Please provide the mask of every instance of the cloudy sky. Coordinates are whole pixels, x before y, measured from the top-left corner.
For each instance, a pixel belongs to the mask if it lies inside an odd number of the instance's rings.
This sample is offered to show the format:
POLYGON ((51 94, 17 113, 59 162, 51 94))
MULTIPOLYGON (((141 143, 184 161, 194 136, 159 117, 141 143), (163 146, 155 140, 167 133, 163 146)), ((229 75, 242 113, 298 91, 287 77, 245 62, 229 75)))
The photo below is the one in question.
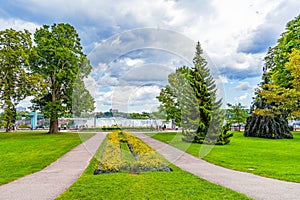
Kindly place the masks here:
MULTIPOLYGON (((298 15, 300 6, 300 0, 199 0, 195 1, 171 0, 134 0, 130 1, 118 0, 114 1, 94 0, 54 0, 50 1, 42 0, 0 0, 0 29, 12 28, 19 30, 27 29, 32 33, 43 24, 68 23, 74 26, 78 32, 81 39, 85 54, 87 54, 93 66, 93 71, 85 82, 90 91, 97 101, 96 106, 98 111, 105 111, 111 108, 132 112, 137 111, 151 111, 156 110, 158 103, 155 98, 159 93, 160 89, 166 85, 168 75, 178 67, 191 65, 196 42, 200 42, 205 53, 204 55, 219 88, 218 95, 226 103, 234 104, 239 102, 246 106, 250 106, 252 100, 254 89, 260 81, 264 56, 268 47, 276 45, 277 40, 285 29, 286 23, 298 15)), ((25 101, 21 104, 27 106, 29 101, 25 101)))

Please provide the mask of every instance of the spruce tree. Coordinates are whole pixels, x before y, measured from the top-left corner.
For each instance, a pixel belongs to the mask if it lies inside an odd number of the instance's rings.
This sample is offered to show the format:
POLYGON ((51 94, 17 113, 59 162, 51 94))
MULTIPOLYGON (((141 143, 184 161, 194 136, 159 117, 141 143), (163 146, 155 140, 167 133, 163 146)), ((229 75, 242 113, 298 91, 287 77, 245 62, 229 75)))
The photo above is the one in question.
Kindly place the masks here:
POLYGON ((164 90, 162 88, 160 95, 157 97, 162 104, 160 105, 161 110, 165 111, 169 118, 176 116, 183 129, 183 141, 190 142, 212 144, 227 144, 231 135, 226 132, 222 131, 222 125, 224 121, 224 112, 220 109, 221 105, 221 99, 217 101, 216 98, 216 86, 213 78, 207 65, 207 61, 202 57, 203 51, 198 41, 196 48, 195 56, 193 60, 194 65, 190 68, 184 66, 177 69, 175 73, 170 74, 168 79, 169 83, 164 90), (169 112, 173 110, 176 112, 169 112))
POLYGON ((221 136, 222 127, 224 120, 224 112, 220 108, 222 104, 222 100, 216 100, 216 92, 217 90, 215 82, 212 76, 211 76, 209 68, 207 66, 207 61, 203 57, 203 51, 199 42, 197 42, 195 56, 193 60, 194 65, 191 69, 191 79, 189 79, 191 86, 194 90, 198 102, 199 120, 199 124, 197 129, 195 135, 193 142, 200 143, 213 144, 218 143, 218 141, 222 140, 221 136))

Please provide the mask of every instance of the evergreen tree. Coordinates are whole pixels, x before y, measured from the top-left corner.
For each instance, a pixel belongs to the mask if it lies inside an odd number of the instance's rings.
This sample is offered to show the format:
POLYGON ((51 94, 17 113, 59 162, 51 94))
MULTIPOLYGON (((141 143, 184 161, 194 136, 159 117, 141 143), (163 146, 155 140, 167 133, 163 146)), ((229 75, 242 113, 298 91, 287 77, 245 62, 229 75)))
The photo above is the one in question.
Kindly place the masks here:
POLYGON ((221 105, 221 100, 217 101, 216 98, 216 86, 213 78, 210 74, 210 70, 208 69, 206 60, 202 57, 203 51, 198 41, 196 48, 195 56, 193 60, 193 67, 189 68, 185 66, 177 69, 176 72, 169 75, 169 85, 162 89, 158 99, 162 103, 160 107, 166 113, 169 118, 176 116, 175 120, 180 122, 183 129, 184 141, 190 142, 212 144, 218 143, 219 144, 225 144, 229 142, 229 140, 221 142, 224 135, 221 134, 222 130, 222 125, 224 121, 224 112, 220 109, 221 105))

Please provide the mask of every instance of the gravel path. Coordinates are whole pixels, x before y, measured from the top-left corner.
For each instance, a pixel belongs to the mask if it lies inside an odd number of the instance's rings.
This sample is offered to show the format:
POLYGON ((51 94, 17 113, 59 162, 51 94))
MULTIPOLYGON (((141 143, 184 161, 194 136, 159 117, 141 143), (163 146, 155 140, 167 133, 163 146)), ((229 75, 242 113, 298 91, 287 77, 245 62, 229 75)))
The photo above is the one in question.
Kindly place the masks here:
POLYGON ((80 176, 89 164, 90 161, 93 156, 102 142, 106 135, 105 133, 100 133, 102 134, 97 134, 85 142, 79 145, 70 151, 47 167, 40 171, 24 177, 4 185, 0 186, 0 199, 11 200, 34 200, 53 199, 59 195, 63 192, 75 182, 80 176))
POLYGON ((165 157, 168 161, 176 165, 182 169, 189 172, 194 174, 201 178, 205 179, 211 182, 231 189, 241 193, 245 194, 250 197, 255 199, 272 200, 296 200, 300 199, 300 184, 291 182, 283 181, 278 180, 259 176, 248 173, 232 170, 211 164, 199 158, 193 156, 182 151, 167 144, 154 139, 141 133, 133 133, 145 142, 159 153, 165 157))

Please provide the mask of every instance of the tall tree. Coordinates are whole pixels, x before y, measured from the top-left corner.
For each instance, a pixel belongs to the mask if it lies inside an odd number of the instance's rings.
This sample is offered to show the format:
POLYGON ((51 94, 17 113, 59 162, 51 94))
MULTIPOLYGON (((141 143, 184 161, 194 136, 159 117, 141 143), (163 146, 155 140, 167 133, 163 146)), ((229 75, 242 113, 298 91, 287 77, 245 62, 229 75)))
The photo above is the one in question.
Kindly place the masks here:
POLYGON ((295 49, 288 55, 289 61, 285 64, 285 68, 284 70, 288 71, 290 75, 289 80, 287 83, 289 86, 289 88, 277 85, 273 83, 267 84, 265 85, 266 89, 259 91, 260 95, 264 98, 267 103, 274 105, 271 109, 267 110, 263 109, 257 109, 255 113, 262 114, 267 114, 267 112, 274 114, 279 113, 283 111, 289 114, 289 118, 294 118, 299 119, 300 115, 300 100, 299 102, 300 96, 300 50, 295 49))
POLYGON ((272 83, 279 86, 287 88, 291 87, 290 83, 291 75, 290 77, 290 72, 287 68, 286 70, 285 63, 289 62, 289 55, 292 51, 292 49, 300 49, 300 15, 299 15, 287 23, 285 32, 282 33, 280 38, 278 39, 278 43, 274 48, 274 66, 271 67, 269 73, 270 78, 272 83))
MULTIPOLYGON (((75 82, 77 78, 81 79, 89 74, 91 70, 91 66, 82 50, 82 47, 80 43, 80 39, 74 27, 68 24, 54 24, 51 26, 45 25, 39 29, 37 29, 34 35, 34 43, 35 41, 34 53, 31 59, 31 70, 38 73, 43 77, 43 80, 46 85, 46 91, 43 92, 35 96, 35 98, 32 102, 35 109, 39 109, 46 117, 50 119, 50 128, 49 133, 58 133, 58 118, 64 114, 72 112, 72 102, 73 92, 76 88, 84 92, 87 96, 91 95, 88 91, 84 89, 83 83, 79 81, 75 82)), ((93 103, 85 103, 89 108, 86 110, 91 110, 94 108, 93 103)), ((82 104, 79 106, 76 105, 76 114, 83 109, 82 104)), ((92 101, 91 97, 84 99, 87 101, 92 101)))
MULTIPOLYGON (((287 113, 281 111, 277 113, 272 112, 273 108, 274 108, 274 104, 267 102, 265 98, 264 99, 258 89, 253 105, 252 103, 251 109, 252 113, 247 119, 244 134, 244 136, 249 137, 257 137, 278 139, 283 138, 293 138, 290 132, 288 125, 287 117, 287 113)), ((274 66, 275 62, 274 62, 274 52, 272 48, 270 48, 265 59, 265 65, 263 68, 263 78, 262 76, 263 81, 260 85, 261 90, 267 90, 266 85, 270 83, 269 73, 270 67, 274 66)))
MULTIPOLYGON (((191 142, 213 144, 217 143, 222 140, 221 137, 222 125, 224 121, 222 110, 220 108, 221 104, 221 100, 217 101, 216 98, 216 86, 208 68, 206 60, 202 57, 203 51, 201 48, 199 41, 196 47, 196 52, 193 61, 193 67, 189 68, 184 66, 178 69, 173 73, 169 75, 169 85, 162 89, 160 95, 157 97, 161 104, 160 108, 167 114, 168 118, 173 119, 183 127, 184 141, 191 142)), ((222 142, 222 144, 228 143, 226 139, 226 142, 222 142)))
POLYGON ((300 49, 300 44, 299 40, 300 36, 300 14, 294 19, 287 23, 286 30, 278 40, 278 44, 274 47, 269 49, 265 62, 266 64, 264 68, 263 82, 260 89, 258 90, 256 100, 252 106, 253 112, 247 121, 245 132, 245 136, 252 136, 272 138, 293 138, 288 127, 288 123, 287 118, 295 115, 292 108, 287 104, 293 104, 293 108, 299 108, 300 104, 299 100, 297 98, 297 91, 293 83, 293 79, 295 79, 291 73, 291 69, 285 66, 291 59, 290 55, 293 49, 300 49), (290 93, 291 91, 295 92, 290 93))
POLYGON ((15 122, 16 118, 16 107, 20 101, 24 99, 29 96, 36 90, 35 85, 38 81, 38 77, 35 73, 31 76, 28 75, 25 69, 29 64, 29 57, 32 47, 31 34, 26 30, 22 31, 18 31, 11 29, 7 29, 0 32, 0 107, 4 110, 3 119, 5 122, 6 131, 8 131, 10 126, 15 122))
POLYGON ((227 108, 227 114, 229 115, 227 119, 225 120, 230 124, 238 124, 238 131, 242 130, 241 129, 241 125, 245 123, 248 116, 246 109, 245 111, 245 106, 241 105, 241 103, 240 103, 233 105, 229 103, 227 104, 229 108, 228 110, 227 108))

